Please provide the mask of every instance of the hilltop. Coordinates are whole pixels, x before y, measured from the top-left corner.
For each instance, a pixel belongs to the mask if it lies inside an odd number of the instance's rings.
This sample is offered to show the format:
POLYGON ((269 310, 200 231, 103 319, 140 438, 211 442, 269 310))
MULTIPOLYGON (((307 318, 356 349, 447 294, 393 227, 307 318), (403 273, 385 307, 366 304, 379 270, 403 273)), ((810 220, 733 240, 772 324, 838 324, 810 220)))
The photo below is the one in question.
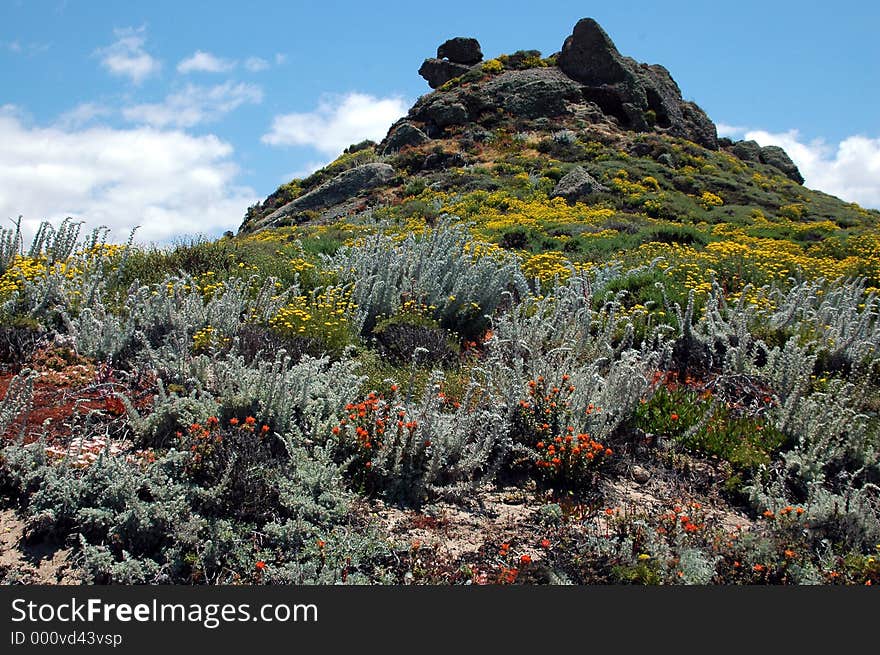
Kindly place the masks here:
POLYGON ((78 223, 44 224, 26 254, 18 230, 0 231, 0 521, 9 534, 0 541, 0 575, 4 582, 235 584, 347 583, 442 584, 880 584, 880 232, 879 213, 805 187, 799 171, 782 149, 720 138, 709 116, 684 96, 667 69, 623 56, 597 22, 584 18, 550 57, 529 49, 486 59, 476 38, 452 37, 418 68, 431 87, 379 142, 352 143, 335 161, 303 179, 293 179, 247 212, 238 234, 161 249, 109 244, 100 229, 82 239, 78 223))
POLYGON ((304 179, 292 180, 249 211, 239 231, 240 235, 292 224, 331 222, 342 218, 354 222, 379 210, 388 216, 417 214, 412 205, 423 189, 464 195, 476 191, 524 191, 517 176, 528 175, 538 200, 560 198, 615 210, 616 220, 637 217, 663 219, 680 224, 749 223, 757 211, 770 220, 794 218, 800 223, 834 220, 843 228, 874 224, 880 215, 805 188, 799 171, 782 148, 719 138, 714 124, 696 103, 685 100, 670 73, 660 65, 642 64, 620 54, 604 30, 591 19, 582 19, 559 52, 545 58, 536 50, 523 50, 484 61, 477 39, 456 37, 438 47, 438 57, 426 59, 419 71, 436 90, 421 97, 380 143, 355 143, 333 163, 304 179), (651 180, 645 189, 631 187, 647 177, 651 180), (631 184, 620 183, 622 170, 631 184), (706 203, 724 207, 711 212, 706 203))

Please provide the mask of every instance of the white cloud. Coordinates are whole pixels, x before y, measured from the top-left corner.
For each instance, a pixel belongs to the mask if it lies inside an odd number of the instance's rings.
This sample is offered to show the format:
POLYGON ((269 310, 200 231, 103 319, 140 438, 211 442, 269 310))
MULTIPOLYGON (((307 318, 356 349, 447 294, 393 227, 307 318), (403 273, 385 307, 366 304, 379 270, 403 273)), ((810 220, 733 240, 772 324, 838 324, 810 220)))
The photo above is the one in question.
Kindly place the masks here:
POLYGON ((806 186, 823 191, 849 202, 855 202, 865 207, 880 208, 880 138, 871 138, 860 135, 849 136, 833 146, 820 138, 805 143, 798 131, 793 129, 783 133, 773 133, 762 130, 745 130, 741 132, 743 138, 756 141, 762 146, 777 145, 785 149, 804 177, 806 186))
POLYGON ((138 84, 147 77, 159 71, 162 64, 144 50, 145 36, 144 37, 145 27, 137 28, 125 28, 113 30, 117 40, 108 47, 97 50, 96 54, 101 55, 101 63, 110 73, 129 77, 133 83, 138 84))
POLYGON ((67 130, 81 127, 89 123, 98 118, 104 118, 112 115, 114 112, 111 108, 95 103, 81 103, 72 109, 60 115, 55 124, 56 127, 67 130))
POLYGON ((717 123, 716 126, 717 132, 719 137, 726 137, 734 139, 742 136, 749 128, 731 125, 724 123, 717 123))
POLYGON ((123 109, 123 116, 126 120, 155 127, 191 127, 200 123, 215 120, 246 103, 259 104, 263 98, 263 91, 258 85, 228 82, 208 88, 189 84, 183 90, 167 96, 163 102, 137 105, 123 109))
POLYGON ((381 98, 359 93, 349 93, 342 96, 325 96, 314 111, 305 113, 291 113, 274 117, 270 132, 262 136, 263 143, 271 145, 311 146, 323 154, 335 156, 347 146, 365 139, 382 140, 391 124, 406 113, 407 103, 400 97, 381 98))
POLYGON ((222 73, 229 71, 236 67, 236 62, 220 58, 210 53, 199 50, 189 57, 178 63, 177 71, 183 74, 195 72, 222 73))
POLYGON ((270 65, 268 61, 262 58, 258 57, 250 57, 245 60, 244 65, 247 70, 251 72, 259 72, 268 69, 270 65))
POLYGON ((43 218, 57 223, 68 216, 87 221, 86 229, 104 225, 111 228, 113 240, 125 241, 132 226, 141 225, 136 237, 142 242, 167 242, 178 236, 199 234, 216 235, 227 229, 236 229, 248 207, 259 199, 253 190, 234 185, 239 169, 232 160, 233 148, 213 135, 196 137, 180 132, 141 128, 125 130, 97 127, 78 131, 26 125, 16 114, 13 108, 3 108, 0 112, 0 141, 5 145, 0 151, 0 218, 23 216, 26 233, 31 234, 43 218))
POLYGON ((282 53, 276 53, 274 57, 274 60, 276 65, 280 65, 285 63, 288 56, 282 53))

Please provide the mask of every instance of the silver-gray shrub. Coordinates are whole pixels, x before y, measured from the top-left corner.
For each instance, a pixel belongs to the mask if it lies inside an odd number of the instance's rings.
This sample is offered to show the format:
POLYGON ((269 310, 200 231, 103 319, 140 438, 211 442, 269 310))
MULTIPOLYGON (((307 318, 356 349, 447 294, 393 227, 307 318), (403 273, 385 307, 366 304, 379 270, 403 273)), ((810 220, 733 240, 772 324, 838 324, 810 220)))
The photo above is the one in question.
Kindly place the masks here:
POLYGON ((326 257, 325 263, 339 272, 340 282, 353 284, 352 299, 358 306, 358 327, 365 332, 370 331, 380 317, 392 315, 408 297, 434 307, 434 317, 446 328, 456 330, 469 320, 493 314, 507 289, 525 294, 528 288, 515 257, 510 254, 475 256, 469 251, 474 242, 466 226, 446 220, 421 235, 409 235, 401 240, 380 234, 368 236, 362 244, 342 248, 332 257, 326 257))
POLYGON ((327 434, 338 421, 346 405, 354 400, 357 395, 364 378, 357 373, 358 362, 346 356, 332 363, 328 357, 316 358, 305 356, 298 362, 281 350, 273 361, 260 361, 254 366, 247 366, 240 357, 231 355, 215 361, 211 379, 206 381, 206 387, 219 397, 225 407, 253 407, 258 419, 271 423, 276 431, 296 443, 317 439, 327 434))
POLYGON ((807 518, 814 531, 824 529, 850 546, 863 547, 873 546, 880 537, 880 487, 876 484, 880 477, 880 434, 870 417, 856 409, 863 403, 866 387, 861 383, 833 380, 827 392, 816 392, 799 400, 792 410, 779 409, 781 427, 795 440, 794 447, 782 454, 781 461, 776 467, 766 471, 760 481, 750 489, 753 502, 760 508, 776 510, 785 505, 803 505, 807 511, 807 518))
POLYGON ((69 319, 68 329, 76 338, 79 352, 97 358, 114 358, 126 349, 141 348, 148 362, 158 368, 169 368, 181 374, 191 355, 193 333, 209 325, 223 335, 233 335, 247 322, 264 324, 283 306, 292 289, 278 291, 275 287, 275 279, 271 277, 261 281, 255 277, 247 279, 231 278, 207 298, 191 275, 167 276, 162 282, 152 285, 141 285, 136 282, 130 287, 122 304, 124 308, 122 315, 111 311, 102 304, 83 309, 77 316, 69 319), (157 343, 155 334, 162 334, 161 340, 157 343))
MULTIPOLYGON (((47 221, 41 222, 34 236, 27 256, 31 258, 45 257, 49 265, 67 260, 77 248, 83 221, 75 221, 69 217, 63 220, 57 228, 47 221)), ((107 228, 100 227, 93 230, 91 238, 83 245, 85 250, 96 245, 99 241, 103 243, 107 233, 107 228)))
POLYGON ((788 291, 776 290, 772 297, 777 307, 768 317, 768 324, 776 329, 785 328, 796 332, 806 337, 818 340, 820 347, 826 350, 832 359, 844 357, 851 363, 856 365, 874 362, 880 357, 880 300, 875 292, 867 293, 865 279, 840 280, 829 283, 821 280, 798 283, 788 291))
POLYGON ((512 307, 493 321, 493 335, 486 348, 486 355, 478 373, 496 400, 511 415, 526 397, 528 382, 540 376, 557 383, 564 374, 575 388, 566 398, 570 404, 573 426, 600 439, 609 436, 627 419, 639 401, 649 393, 651 375, 668 357, 668 344, 664 341, 665 326, 657 326, 637 345, 631 318, 622 314, 621 295, 615 295, 598 309, 594 309, 590 279, 581 274, 573 274, 565 283, 557 283, 545 297, 530 297, 512 307), (586 413, 590 405, 603 408, 601 412, 586 413))
POLYGON ((388 429, 383 437, 383 447, 376 450, 372 458, 373 471, 383 478, 386 492, 393 498, 419 502, 428 498, 441 497, 461 501, 476 487, 493 479, 514 448, 508 420, 501 408, 479 402, 480 388, 472 383, 456 408, 450 411, 443 403, 438 377, 427 387, 421 399, 414 402, 405 400, 394 406, 392 416, 399 410, 406 412, 407 419, 417 423, 414 429, 388 429))
MULTIPOLYGON (((17 290, 11 293, 0 309, 9 314, 24 314, 41 318, 74 314, 84 309, 96 309, 105 299, 105 294, 114 273, 109 273, 113 263, 109 254, 102 246, 106 242, 107 228, 95 228, 89 235, 78 241, 81 224, 66 219, 57 229, 46 223, 41 224, 27 256, 45 259, 46 272, 30 280, 25 280, 17 290)), ((126 258, 131 242, 131 238, 123 249, 122 257, 126 258)))
POLYGON ((3 274, 11 265, 15 258, 21 254, 22 245, 21 224, 21 216, 15 223, 14 229, 10 228, 4 228, 0 229, 0 274, 3 274))

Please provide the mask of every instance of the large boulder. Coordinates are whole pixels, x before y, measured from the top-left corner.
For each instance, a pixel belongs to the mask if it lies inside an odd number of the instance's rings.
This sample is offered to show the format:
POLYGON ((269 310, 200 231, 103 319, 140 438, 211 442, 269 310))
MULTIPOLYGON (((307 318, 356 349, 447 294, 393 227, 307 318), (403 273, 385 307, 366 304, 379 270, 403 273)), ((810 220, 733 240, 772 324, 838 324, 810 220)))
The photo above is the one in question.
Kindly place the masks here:
POLYGON ((804 179, 800 173, 798 168, 790 158, 782 147, 772 146, 765 146, 760 149, 760 161, 765 164, 775 167, 793 181, 799 184, 804 184, 804 179))
POLYGON ((419 69, 418 73, 426 80, 432 89, 436 89, 450 80, 460 76, 470 70, 469 66, 438 59, 430 58, 425 60, 419 69))
POLYGON ((413 124, 404 120, 396 124, 390 129, 389 133, 380 148, 381 154, 389 154, 397 152, 406 147, 410 147, 420 145, 428 141, 429 137, 423 131, 413 124))
POLYGON ((576 166, 568 173, 560 179, 553 190, 550 195, 550 198, 561 197, 570 202, 574 202, 584 198, 594 193, 602 191, 608 191, 608 188, 603 185, 596 180, 581 166, 576 166))
POLYGON ((472 115, 478 115, 482 112, 500 108, 514 116, 526 118, 551 117, 568 112, 571 103, 584 102, 580 84, 563 74, 559 69, 550 67, 507 71, 491 78, 483 84, 470 86, 464 94, 463 98, 472 115))
POLYGON ((476 38, 464 37, 456 37, 446 41, 438 47, 437 54, 437 59, 447 59, 451 62, 471 66, 483 60, 483 54, 479 43, 476 38))
POLYGON ((409 113, 410 118, 424 124, 424 131, 429 137, 434 138, 440 136, 447 127, 465 124, 470 120, 470 115, 467 107, 463 104, 459 93, 438 93, 424 96, 412 107, 409 113))
POLYGON ((583 18, 575 25, 572 35, 566 38, 556 64, 571 78, 590 86, 612 85, 620 83, 632 83, 632 73, 606 32, 592 18, 583 18))
POLYGON ((300 197, 293 200, 262 219, 256 227, 262 229, 276 225, 288 218, 309 210, 320 210, 342 203, 363 192, 386 183, 394 177, 395 173, 393 167, 385 163, 372 162, 347 170, 300 197))
POLYGON ((733 154, 742 161, 748 162, 759 163, 761 160, 761 147, 755 140, 741 140, 733 144, 732 149, 733 154))
POLYGON ((619 53, 607 33, 592 18, 584 18, 577 23, 571 35, 566 39, 557 60, 557 65, 570 78, 582 83, 585 98, 599 106, 605 114, 614 117, 622 127, 639 131, 654 129, 694 141, 710 149, 718 149, 716 127, 697 105, 683 100, 680 89, 666 69, 659 65, 642 64, 619 53))

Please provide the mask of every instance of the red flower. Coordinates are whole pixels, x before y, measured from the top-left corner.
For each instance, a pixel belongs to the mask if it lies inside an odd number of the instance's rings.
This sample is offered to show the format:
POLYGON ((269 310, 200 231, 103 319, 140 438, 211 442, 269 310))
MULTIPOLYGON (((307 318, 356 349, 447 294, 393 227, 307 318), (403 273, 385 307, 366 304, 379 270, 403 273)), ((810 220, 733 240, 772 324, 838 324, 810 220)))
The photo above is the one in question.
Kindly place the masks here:
POLYGON ((545 549, 549 549, 551 545, 550 539, 545 538, 543 539, 542 539, 540 543, 541 547, 545 549))
POLYGON ((521 556, 520 560, 521 564, 525 566, 531 563, 533 559, 527 554, 525 554, 521 556))
POLYGON ((239 420, 236 418, 234 417, 229 420, 230 425, 235 426, 239 424, 239 420))
POLYGON ((257 569, 257 570, 262 571, 265 569, 266 565, 265 561, 260 560, 258 561, 257 561, 255 565, 257 569))
POLYGON ((256 419, 252 416, 248 416, 247 418, 246 416, 245 422, 248 426, 252 426, 256 423, 256 419))
POLYGON ((672 413, 670 416, 670 420, 675 421, 676 421, 679 419, 679 415, 676 413, 672 413))

